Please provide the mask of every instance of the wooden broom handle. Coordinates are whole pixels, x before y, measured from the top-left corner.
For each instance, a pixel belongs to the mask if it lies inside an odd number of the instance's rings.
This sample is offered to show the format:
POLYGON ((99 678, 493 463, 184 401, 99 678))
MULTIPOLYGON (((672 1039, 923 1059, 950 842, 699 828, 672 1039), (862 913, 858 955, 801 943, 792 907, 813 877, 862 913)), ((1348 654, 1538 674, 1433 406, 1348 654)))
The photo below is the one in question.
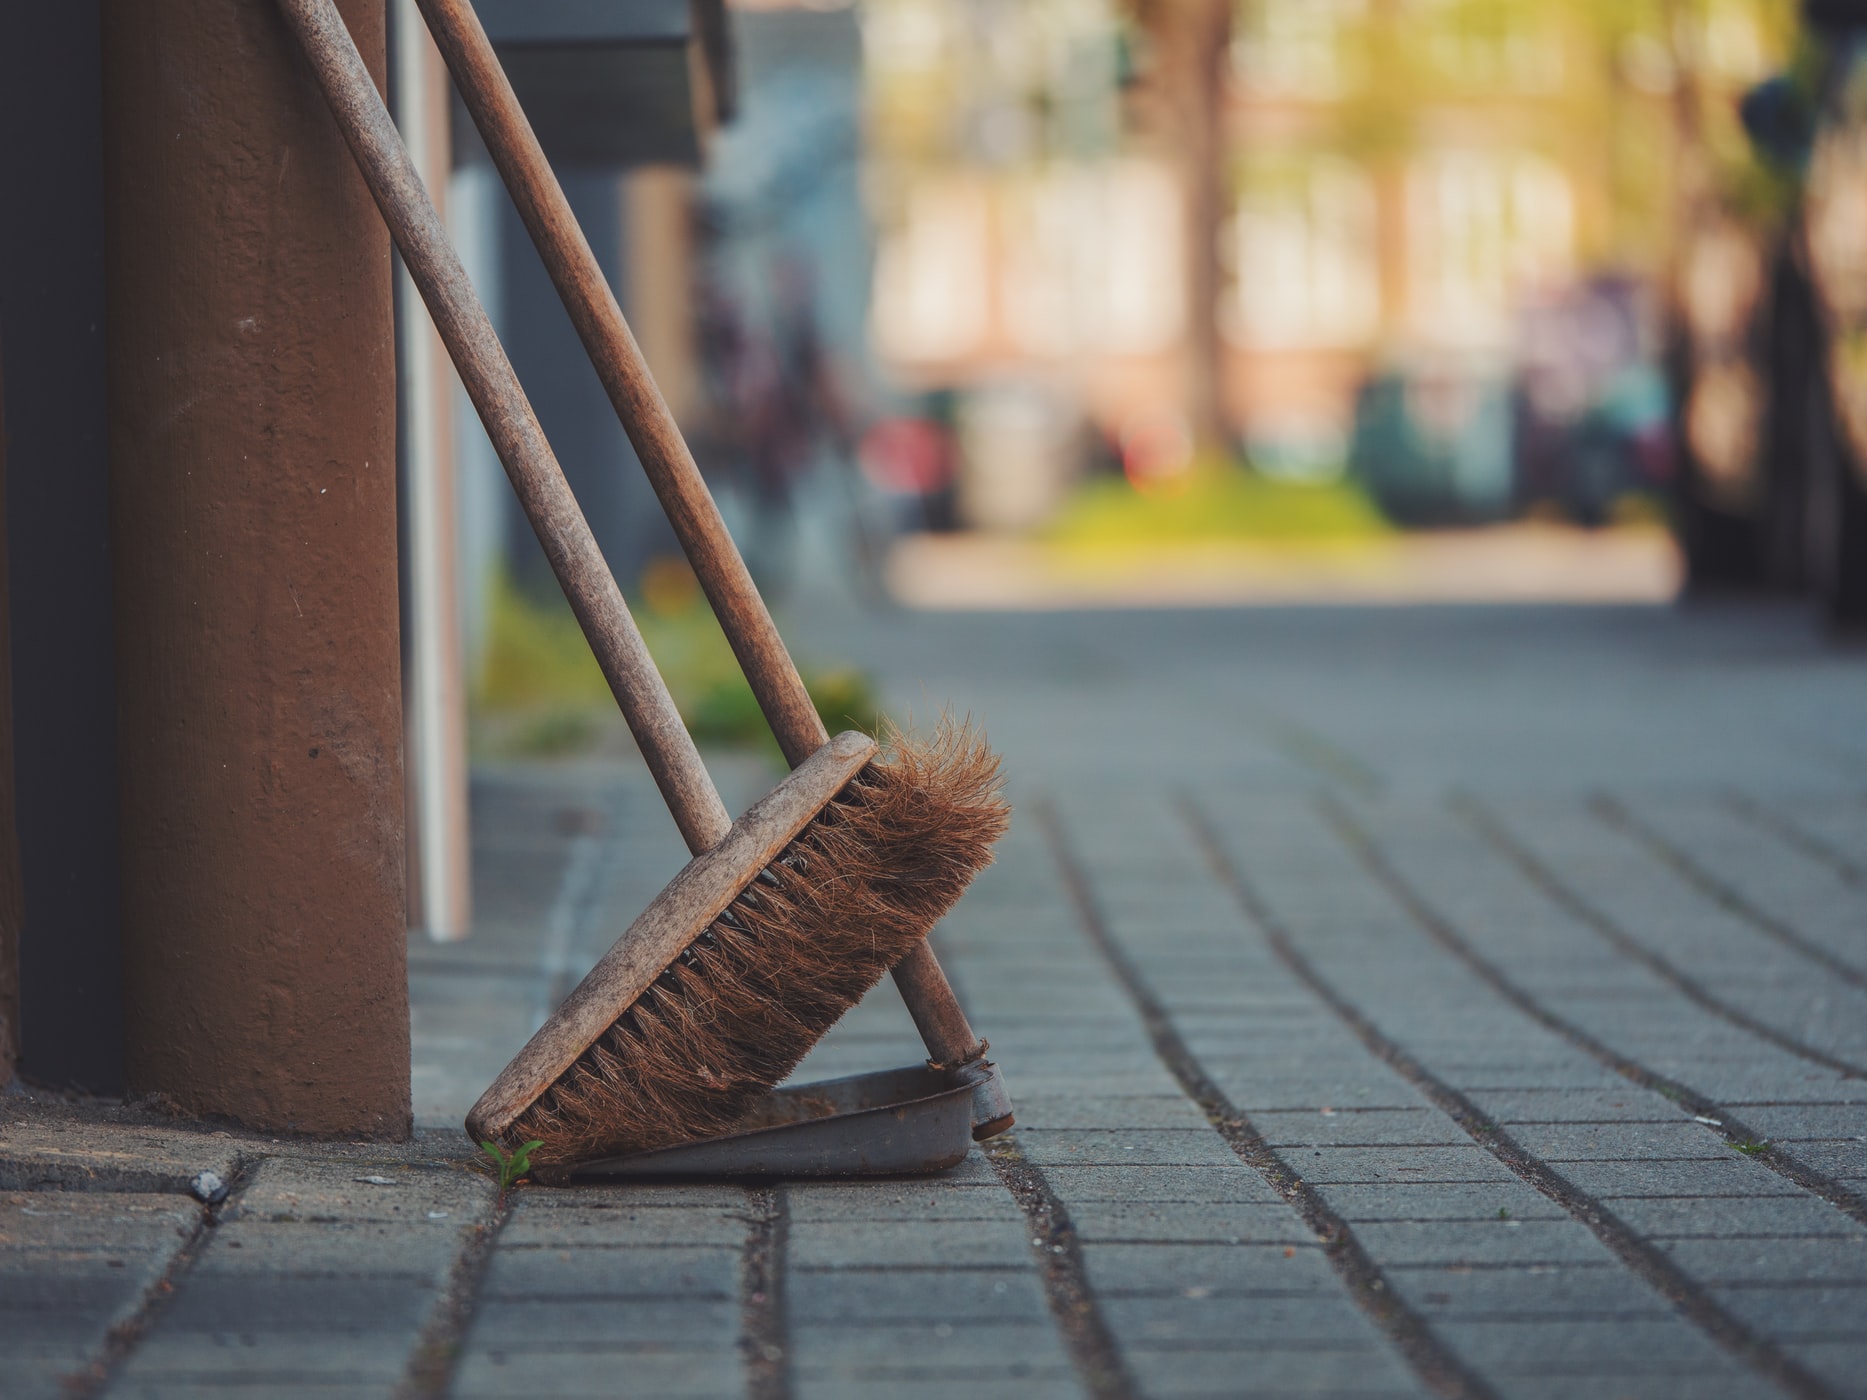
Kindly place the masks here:
MULTIPOLYGON (((726 526, 574 215, 469 0, 416 0, 440 51, 539 253, 788 763, 794 768, 827 742, 828 734, 726 526)), ((895 980, 935 1061, 954 1065, 976 1058, 982 1049, 930 948, 923 942, 894 971, 895 980)))
POLYGON ((505 353, 333 0, 279 0, 422 297, 683 837, 695 854, 714 848, 727 834, 732 822, 660 675, 505 353))

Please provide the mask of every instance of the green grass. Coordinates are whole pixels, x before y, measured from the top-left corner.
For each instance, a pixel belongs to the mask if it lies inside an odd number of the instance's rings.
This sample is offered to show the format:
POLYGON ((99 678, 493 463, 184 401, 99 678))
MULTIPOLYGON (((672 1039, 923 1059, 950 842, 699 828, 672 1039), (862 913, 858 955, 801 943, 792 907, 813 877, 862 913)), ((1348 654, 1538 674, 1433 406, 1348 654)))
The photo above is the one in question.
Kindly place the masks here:
MULTIPOLYGON (((522 756, 549 757, 579 752, 595 742, 615 702, 568 605, 558 598, 549 603, 533 600, 502 580, 493 590, 487 655, 474 696, 478 714, 510 718, 503 747, 522 756)), ((644 606, 636 619, 684 720, 698 742, 776 748, 754 698, 711 611, 697 597, 665 612, 644 606)), ((808 691, 831 732, 855 727, 873 733, 881 723, 873 687, 860 669, 802 667, 808 691)))
POLYGON ((1139 492, 1123 478, 1101 478, 1084 484, 1069 500, 1045 536, 1059 544, 1098 547, 1180 543, 1243 541, 1270 542, 1358 541, 1390 535, 1391 528, 1362 490, 1346 479, 1314 484, 1273 480, 1229 464, 1211 463, 1196 467, 1179 485, 1139 492))

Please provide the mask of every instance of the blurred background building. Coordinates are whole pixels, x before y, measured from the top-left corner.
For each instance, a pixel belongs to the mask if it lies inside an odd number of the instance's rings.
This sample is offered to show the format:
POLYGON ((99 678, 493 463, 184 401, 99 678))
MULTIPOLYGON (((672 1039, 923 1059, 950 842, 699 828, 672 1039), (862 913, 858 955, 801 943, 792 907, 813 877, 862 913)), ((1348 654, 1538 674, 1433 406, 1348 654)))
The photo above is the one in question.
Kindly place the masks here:
MULTIPOLYGON (((1397 516, 1416 519, 1494 519, 1547 495, 1592 521, 1608 508, 1606 485, 1566 479, 1543 439, 1618 398, 1631 429, 1656 431, 1666 412, 1657 380, 1682 145, 1741 143, 1735 97, 1786 59, 1793 11, 1769 0, 1579 4, 1542 0, 1247 0, 1232 4, 1068 0, 1006 8, 951 0, 875 0, 864 9, 878 249, 873 323, 876 353, 903 384, 951 389, 1019 382, 1080 414, 1092 431, 1140 458, 1207 447, 1238 453, 1266 475, 1316 479, 1342 474, 1356 457, 1397 516), (1213 111, 1188 115, 1180 96, 1200 88, 1182 51, 1203 46, 1218 55, 1213 111), (1452 478, 1438 483, 1409 431, 1448 440, 1452 478), (1188 128, 1209 116, 1211 172, 1188 171, 1188 128), (1217 186, 1211 208, 1198 208, 1201 178, 1217 186), (1681 107, 1703 107, 1688 132, 1681 107)), ((1635 477, 1621 487, 1655 483, 1663 470, 1656 448, 1635 477)))
MULTIPOLYGON (((482 4, 603 264, 757 577, 777 602, 832 594, 919 604, 1029 606, 1278 601, 1667 600, 1682 588, 1806 588, 1837 621, 1867 616, 1867 352, 1867 102, 1861 4, 1832 0, 895 0, 567 6, 644 32, 568 34, 544 5, 482 4)), ((442 125, 448 218, 552 439, 698 733, 716 741, 757 741, 760 723, 516 217, 458 107, 442 125)), ((481 754, 549 755, 626 742, 484 440, 458 392, 438 450, 453 464, 455 587, 457 709, 481 754)), ((872 714, 862 678, 831 655, 809 677, 838 719, 872 714)))

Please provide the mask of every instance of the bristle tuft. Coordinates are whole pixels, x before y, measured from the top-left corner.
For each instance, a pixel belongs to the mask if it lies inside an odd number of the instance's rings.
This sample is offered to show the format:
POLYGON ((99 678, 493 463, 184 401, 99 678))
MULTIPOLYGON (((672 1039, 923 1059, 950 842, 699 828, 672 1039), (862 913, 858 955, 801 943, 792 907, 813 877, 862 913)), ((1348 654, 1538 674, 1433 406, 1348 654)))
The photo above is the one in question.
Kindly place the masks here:
POLYGON ((929 932, 986 864, 1009 819, 997 757, 969 726, 947 720, 924 742, 891 731, 884 756, 863 769, 744 891, 502 1136, 511 1144, 540 1139, 533 1161, 550 1166, 648 1150, 729 1131, 755 1099, 782 1081, 826 1031, 929 932))

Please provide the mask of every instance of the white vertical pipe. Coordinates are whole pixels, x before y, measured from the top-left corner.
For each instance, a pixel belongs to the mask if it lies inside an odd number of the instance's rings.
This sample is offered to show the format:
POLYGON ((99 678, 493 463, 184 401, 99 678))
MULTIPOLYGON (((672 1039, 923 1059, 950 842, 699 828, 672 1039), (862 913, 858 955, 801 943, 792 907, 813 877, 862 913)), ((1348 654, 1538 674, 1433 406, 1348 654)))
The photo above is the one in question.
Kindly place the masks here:
MULTIPOLYGON (((401 404, 405 419, 408 594, 405 696, 413 917, 435 941, 453 941, 466 937, 471 921, 466 744, 466 687, 462 659, 457 567, 457 509, 451 425, 452 374, 444 350, 405 271, 398 279, 398 311, 404 327, 401 404)), ((445 198, 451 167, 448 78, 413 0, 395 0, 395 121, 430 194, 438 203, 445 198)))

